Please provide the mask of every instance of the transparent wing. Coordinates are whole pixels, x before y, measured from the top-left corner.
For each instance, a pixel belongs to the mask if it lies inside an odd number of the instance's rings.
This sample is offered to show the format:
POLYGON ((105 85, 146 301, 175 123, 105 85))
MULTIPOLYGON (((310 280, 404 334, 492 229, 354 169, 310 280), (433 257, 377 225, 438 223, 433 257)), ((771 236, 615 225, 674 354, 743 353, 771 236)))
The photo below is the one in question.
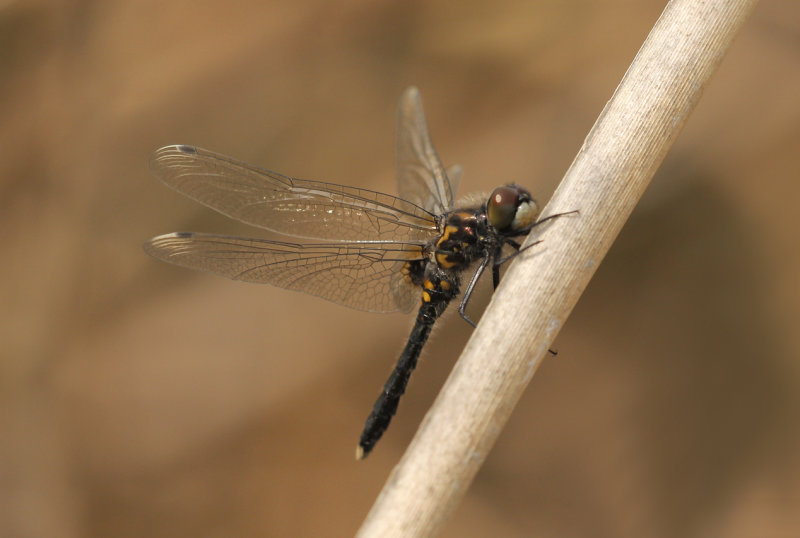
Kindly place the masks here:
MULTIPOLYGON (((416 87, 411 87, 406 90, 401 98, 399 106, 397 134, 397 176, 399 196, 438 215, 452 209, 457 184, 457 180, 452 184, 433 146, 429 136, 419 91, 416 87)), ((460 167, 450 169, 456 172, 460 178, 460 167)))
POLYGON ((303 292, 356 309, 377 312, 410 311, 419 301, 419 288, 415 288, 404 275, 402 269, 407 262, 422 259, 422 246, 415 244, 385 243, 349 243, 299 244, 233 237, 212 234, 172 233, 153 238, 144 245, 145 251, 154 257, 173 264, 247 282, 266 283, 286 289, 303 292))
POLYGON ((159 149, 151 157, 150 168, 156 176, 173 189, 221 213, 249 224, 291 236, 323 240, 350 241, 408 241, 425 240, 438 234, 434 216, 417 205, 390 195, 364 189, 316 181, 295 179, 192 146, 174 145, 159 149))
POLYGON ((450 166, 447 170, 447 176, 449 180, 450 185, 453 196, 457 193, 461 177, 463 170, 461 166, 457 164, 450 166))

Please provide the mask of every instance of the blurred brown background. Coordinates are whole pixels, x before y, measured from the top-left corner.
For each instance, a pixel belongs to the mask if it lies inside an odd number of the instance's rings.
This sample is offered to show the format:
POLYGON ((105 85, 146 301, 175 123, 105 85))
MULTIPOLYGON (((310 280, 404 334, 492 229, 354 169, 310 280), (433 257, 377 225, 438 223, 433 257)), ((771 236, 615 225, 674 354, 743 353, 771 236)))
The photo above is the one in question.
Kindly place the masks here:
MULTIPOLYGON (((430 343, 391 429, 365 463, 353 460, 356 438, 410 328, 411 317, 360 313, 296 293, 228 281, 162 264, 143 255, 141 243, 152 235, 181 230, 265 235, 224 218, 162 186, 147 170, 148 155, 163 144, 195 144, 284 173, 394 192, 393 153, 396 100, 410 83, 421 87, 433 139, 445 164, 464 165, 461 194, 516 180, 543 200, 549 196, 662 9, 665 2, 559 2, 182 1, 0 2, 0 205, 2 269, 2 350, 0 354, 0 536, 348 536, 354 533, 426 411, 471 331, 451 313, 430 343)), ((659 173, 555 344, 561 353, 544 363, 444 535, 448 536, 796 536, 800 531, 800 329, 800 218, 800 4, 763 0, 743 29, 659 173)))

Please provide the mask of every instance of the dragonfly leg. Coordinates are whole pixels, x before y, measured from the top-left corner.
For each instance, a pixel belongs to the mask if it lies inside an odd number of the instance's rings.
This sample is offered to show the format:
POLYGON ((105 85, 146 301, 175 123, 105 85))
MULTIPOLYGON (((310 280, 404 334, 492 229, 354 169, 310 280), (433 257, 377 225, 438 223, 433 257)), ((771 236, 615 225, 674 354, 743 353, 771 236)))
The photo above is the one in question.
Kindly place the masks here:
MULTIPOLYGON (((492 269, 493 277, 493 286, 495 290, 499 284, 500 278, 500 273, 499 269, 502 264, 502 261, 498 262, 499 257, 502 251, 502 243, 496 247, 495 253, 493 257, 494 261, 492 269)), ((504 242, 513 248, 518 252, 521 247, 519 243, 510 239, 508 239, 504 242)))
POLYGON ((528 230, 540 225, 550 220, 560 217, 572 214, 579 214, 579 210, 574 210, 550 215, 531 224, 528 230))
POLYGON ((458 311, 462 318, 475 328, 477 324, 467 316, 465 310, 475 286, 478 280, 493 257, 491 252, 487 251, 482 261, 476 270, 467 287, 458 309, 458 311))
POLYGON ((526 250, 542 242, 544 240, 539 240, 535 242, 520 248, 516 250, 507 256, 495 260, 494 268, 492 269, 497 268, 499 272, 499 266, 503 265, 512 259, 516 257, 526 250))

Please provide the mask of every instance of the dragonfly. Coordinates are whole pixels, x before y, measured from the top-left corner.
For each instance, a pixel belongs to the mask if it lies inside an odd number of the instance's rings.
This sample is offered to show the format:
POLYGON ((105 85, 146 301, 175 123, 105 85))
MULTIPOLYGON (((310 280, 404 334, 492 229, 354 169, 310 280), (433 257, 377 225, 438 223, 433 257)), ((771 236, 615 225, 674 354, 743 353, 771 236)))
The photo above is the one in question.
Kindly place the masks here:
POLYGON ((408 88, 400 98, 397 131, 396 164, 398 196, 356 187, 290 177, 189 145, 170 145, 155 151, 150 160, 150 169, 164 184, 224 215, 279 234, 316 242, 294 242, 180 231, 155 237, 146 242, 143 249, 151 256, 176 265, 242 281, 268 284, 316 296, 355 309, 377 312, 410 312, 417 305, 417 317, 407 342, 368 417, 357 445, 356 459, 366 458, 388 427, 433 327, 452 300, 460 294, 463 273, 474 266, 457 311, 469 324, 476 326, 465 311, 476 283, 489 266, 495 288, 500 280, 500 265, 524 250, 518 241, 538 225, 560 214, 537 220, 541 209, 526 189, 514 184, 497 187, 484 203, 462 208, 454 206, 454 195, 462 172, 458 165, 445 169, 430 139, 418 88, 408 88), (504 246, 512 247, 512 255, 502 257, 504 246))

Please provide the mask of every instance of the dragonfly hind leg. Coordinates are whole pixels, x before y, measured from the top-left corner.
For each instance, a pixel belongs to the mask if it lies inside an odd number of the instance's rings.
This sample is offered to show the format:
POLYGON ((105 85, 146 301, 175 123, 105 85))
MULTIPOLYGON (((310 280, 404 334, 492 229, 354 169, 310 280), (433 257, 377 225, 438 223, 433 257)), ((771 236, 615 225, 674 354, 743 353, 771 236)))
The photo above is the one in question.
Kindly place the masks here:
POLYGON ((460 316, 474 328, 476 327, 476 323, 468 317, 465 310, 470 299, 475 286, 478 280, 494 256, 488 250, 485 254, 483 259, 473 275, 465 291, 458 309, 460 316))

